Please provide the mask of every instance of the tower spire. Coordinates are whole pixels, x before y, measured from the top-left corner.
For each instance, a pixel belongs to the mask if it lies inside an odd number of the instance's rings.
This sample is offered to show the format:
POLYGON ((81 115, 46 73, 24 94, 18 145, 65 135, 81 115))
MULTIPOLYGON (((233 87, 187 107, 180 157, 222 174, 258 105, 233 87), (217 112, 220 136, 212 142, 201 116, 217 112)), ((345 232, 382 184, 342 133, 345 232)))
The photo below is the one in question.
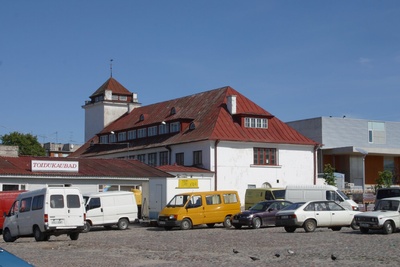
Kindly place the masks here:
POLYGON ((113 59, 110 59, 110 76, 112 79, 112 65, 113 59))

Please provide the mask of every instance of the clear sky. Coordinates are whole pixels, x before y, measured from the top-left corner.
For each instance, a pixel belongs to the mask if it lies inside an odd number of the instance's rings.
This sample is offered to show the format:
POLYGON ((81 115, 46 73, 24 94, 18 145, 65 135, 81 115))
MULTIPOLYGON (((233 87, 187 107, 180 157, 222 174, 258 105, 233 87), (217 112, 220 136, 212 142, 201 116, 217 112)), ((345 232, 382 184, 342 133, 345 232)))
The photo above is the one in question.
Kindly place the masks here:
POLYGON ((10 1, 0 0, 0 136, 15 131, 37 135, 39 142, 84 143, 84 101, 110 77, 110 59, 113 59, 113 77, 129 90, 138 94, 139 103, 146 105, 181 97, 229 85, 284 122, 323 116, 328 116, 390 121, 400 121, 400 1, 340 1, 202 0, 141 0, 86 0, 10 1))

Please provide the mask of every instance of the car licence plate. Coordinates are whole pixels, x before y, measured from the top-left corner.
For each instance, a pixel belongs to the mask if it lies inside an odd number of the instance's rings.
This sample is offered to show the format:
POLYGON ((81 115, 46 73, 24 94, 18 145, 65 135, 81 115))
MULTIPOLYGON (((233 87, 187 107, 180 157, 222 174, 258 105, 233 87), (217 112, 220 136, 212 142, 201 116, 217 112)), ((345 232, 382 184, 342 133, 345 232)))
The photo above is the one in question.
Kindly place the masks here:
POLYGON ((280 217, 282 218, 280 219, 288 219, 288 215, 284 215, 280 217))
POLYGON ((158 224, 161 225, 165 225, 165 221, 159 221, 158 224))
POLYGON ((368 228, 369 226, 369 224, 362 223, 361 222, 360 227, 363 227, 368 228))
POLYGON ((61 219, 53 219, 52 222, 52 224, 62 224, 63 222, 63 220, 61 219))
POLYGON ((240 221, 235 219, 234 219, 233 218, 232 223, 238 223, 240 221))

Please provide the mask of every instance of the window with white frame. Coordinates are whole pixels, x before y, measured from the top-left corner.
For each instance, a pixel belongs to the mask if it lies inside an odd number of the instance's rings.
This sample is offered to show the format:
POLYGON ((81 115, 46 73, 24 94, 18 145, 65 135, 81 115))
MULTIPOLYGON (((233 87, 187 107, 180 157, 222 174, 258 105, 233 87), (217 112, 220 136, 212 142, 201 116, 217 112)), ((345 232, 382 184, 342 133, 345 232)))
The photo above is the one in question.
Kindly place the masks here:
POLYGON ((137 160, 141 161, 141 162, 145 163, 146 158, 146 154, 141 154, 137 155, 137 160))
POLYGON ((245 127, 248 128, 262 128, 267 129, 268 127, 268 120, 265 118, 256 118, 246 117, 245 120, 245 127))
POLYGON ((127 96, 119 96, 119 99, 122 101, 127 101, 127 96))
POLYGON ((112 98, 112 100, 118 100, 118 95, 114 95, 113 93, 112 98))
POLYGON ((159 153, 159 161, 161 166, 164 165, 168 165, 168 151, 163 151, 159 153))
POLYGON ((153 166, 153 167, 157 166, 157 153, 149 153, 148 156, 148 165, 153 166))
POLYGON ((146 137, 147 131, 147 129, 145 128, 140 128, 142 129, 138 129, 137 132, 137 137, 140 138, 146 137))
POLYGON ((151 126, 153 127, 149 127, 148 130, 148 136, 153 136, 157 135, 157 126, 151 126))
POLYGON ((103 135, 101 136, 100 137, 100 143, 105 144, 109 143, 108 142, 108 135, 103 135))
POLYGON ((253 156, 253 164, 256 165, 277 165, 277 161, 276 150, 275 148, 254 148, 253 151, 254 151, 253 156))
POLYGON ((194 151, 193 154, 193 165, 202 165, 202 151, 194 151))
POLYGON ((136 139, 136 130, 131 130, 129 131, 128 132, 128 140, 136 139))
POLYGON ((126 132, 122 132, 118 133, 118 141, 122 142, 120 141, 126 141, 126 132))
POLYGON ((385 123, 383 122, 368 122, 368 141, 369 143, 380 144, 386 144, 386 138, 385 123))
POLYGON ((158 126, 159 130, 159 134, 165 134, 169 133, 169 125, 167 124, 162 124, 158 126))
POLYGON ((175 156, 175 161, 177 165, 184 165, 184 153, 176 153, 175 156))
POLYGON ((180 122, 173 122, 175 123, 171 123, 170 126, 170 131, 171 133, 176 132, 180 132, 180 122))

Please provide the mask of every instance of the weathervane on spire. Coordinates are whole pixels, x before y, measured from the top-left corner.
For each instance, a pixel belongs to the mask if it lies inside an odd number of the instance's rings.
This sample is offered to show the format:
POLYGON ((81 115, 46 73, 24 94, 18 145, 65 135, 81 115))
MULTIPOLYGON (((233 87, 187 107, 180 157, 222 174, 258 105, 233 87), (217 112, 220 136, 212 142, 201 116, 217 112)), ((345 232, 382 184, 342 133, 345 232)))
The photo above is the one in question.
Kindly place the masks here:
POLYGON ((110 77, 112 77, 112 65, 113 59, 110 59, 110 77))

